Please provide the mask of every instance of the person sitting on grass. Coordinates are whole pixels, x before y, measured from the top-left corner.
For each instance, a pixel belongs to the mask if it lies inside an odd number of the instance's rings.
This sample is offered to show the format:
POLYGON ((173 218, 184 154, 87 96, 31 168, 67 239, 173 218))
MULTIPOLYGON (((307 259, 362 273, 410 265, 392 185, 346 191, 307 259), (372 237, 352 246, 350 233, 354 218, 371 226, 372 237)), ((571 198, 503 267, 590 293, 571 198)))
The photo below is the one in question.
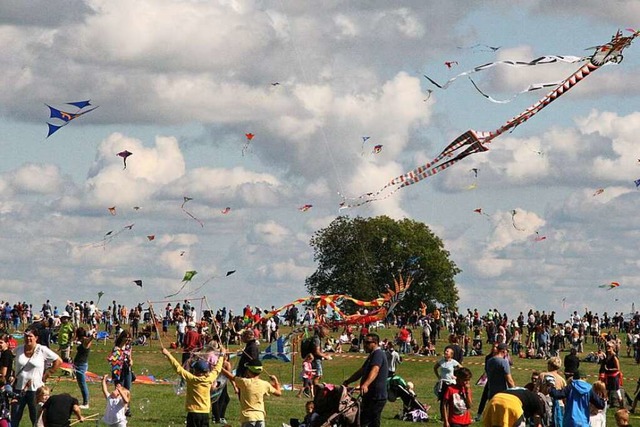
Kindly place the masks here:
MULTIPOLYGON (((163 346, 162 351, 178 374, 186 383, 186 393, 185 406, 187 413, 187 427, 209 427, 209 414, 211 410, 210 390, 212 385, 216 380, 222 369, 224 357, 219 357, 215 366, 211 369, 209 364, 204 360, 198 360, 190 365, 193 373, 183 368, 180 362, 175 359, 167 349, 163 346)), ((224 353, 224 348, 220 345, 220 351, 224 353)))
POLYGON ((228 370, 223 368, 222 372, 234 385, 238 392, 241 412, 240 417, 241 427, 264 427, 266 420, 266 412, 264 402, 264 395, 282 396, 282 391, 281 386, 276 376, 272 375, 269 376, 271 382, 263 381, 259 377, 263 370, 261 360, 255 359, 246 363, 246 378, 236 376, 228 370))

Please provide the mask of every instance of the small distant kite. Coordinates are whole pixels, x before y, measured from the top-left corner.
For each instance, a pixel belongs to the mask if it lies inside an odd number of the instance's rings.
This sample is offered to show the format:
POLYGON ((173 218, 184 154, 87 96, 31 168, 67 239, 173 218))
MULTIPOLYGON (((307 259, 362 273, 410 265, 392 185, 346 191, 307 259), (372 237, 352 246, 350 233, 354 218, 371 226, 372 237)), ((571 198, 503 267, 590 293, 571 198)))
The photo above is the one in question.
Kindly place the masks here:
POLYGON ((50 119, 55 119, 55 122, 60 124, 51 123, 47 122, 48 130, 47 138, 76 118, 77 118, 98 108, 98 106, 92 106, 89 99, 85 101, 71 102, 64 104, 76 107, 77 111, 73 113, 54 108, 47 104, 45 104, 50 110, 50 119))
POLYGON ((364 148, 366 143, 370 138, 370 136, 362 136, 361 139, 362 139, 361 154, 363 156, 365 155, 365 151, 364 148))
POLYGON ((469 171, 472 172, 474 176, 474 182, 473 182, 465 188, 468 190, 472 190, 477 188, 477 182, 478 172, 478 168, 473 168, 469 171))
POLYGON ((222 212, 220 213, 224 214, 228 214, 231 210, 231 208, 230 207, 226 207, 220 211, 222 212))
POLYGON ((133 209, 137 211, 141 209, 139 206, 134 206, 133 209))
POLYGON ((538 242, 546 240, 546 236, 542 235, 541 236, 537 230, 535 233, 536 235, 533 240, 536 242, 538 242))
POLYGON ((141 287, 143 286, 142 283, 143 283, 142 280, 138 280, 140 279, 136 280, 135 280, 131 282, 137 285, 137 286, 141 287))
POLYGON ((372 150, 373 154, 378 154, 382 151, 383 145, 375 145, 372 150))
POLYGON ((246 133, 245 135, 246 139, 245 143, 242 148, 242 155, 244 156, 246 151, 249 149, 249 146, 251 142, 255 135, 251 133, 246 133))
POLYGON ((126 162, 127 158, 133 154, 127 150, 125 150, 115 154, 118 156, 122 158, 123 159, 123 163, 124 165, 123 170, 127 168, 126 162))
POLYGON ((197 271, 193 270, 189 271, 186 271, 181 282, 183 284, 182 285, 179 290, 175 293, 165 296, 165 298, 172 297, 178 294, 183 290, 187 283, 189 283, 192 279, 197 273, 197 271))
POLYGON ((184 277, 182 279, 182 286, 177 290, 179 291, 175 293, 170 295, 165 296, 165 298, 167 298, 172 297, 178 295, 191 280, 198 272, 194 270, 189 270, 184 273, 184 277))
POLYGON ((636 179, 635 181, 634 179, 634 183, 636 186, 636 188, 640 187, 640 179, 636 179))
POLYGON ((593 196, 596 196, 601 194, 605 191, 604 188, 599 188, 601 189, 597 189, 593 194, 593 196))
POLYGON ((103 291, 99 291, 98 294, 98 298, 96 303, 96 307, 99 303, 101 298, 104 294, 104 292, 103 291))
POLYGON ((306 204, 299 207, 298 210, 302 212, 305 212, 309 210, 314 206, 310 204, 306 204))
POLYGON ((495 52, 501 48, 501 46, 490 46, 486 44, 476 44, 469 47, 458 47, 458 49, 472 50, 475 52, 495 52))
POLYGON ((458 65, 458 62, 456 61, 445 61, 444 64, 448 69, 450 69, 454 66, 458 65))
POLYGON ((130 224, 125 226, 124 226, 119 230, 114 232, 114 230, 110 230, 105 233, 101 241, 88 244, 82 246, 101 247, 105 249, 107 244, 108 244, 126 230, 132 230, 134 224, 130 224))
POLYGON ((273 82, 272 81, 271 86, 277 86, 281 84, 278 82, 273 82))
POLYGON ((181 257, 185 255, 186 252, 185 251, 181 251, 179 255, 180 257, 181 255, 181 257))
POLYGON ((227 277, 235 273, 237 271, 235 270, 230 270, 226 273, 225 277, 227 277))
POLYGON ((149 241, 153 241, 155 239, 155 235, 148 235, 146 236, 149 241))
POLYGON ((191 213, 184 208, 185 204, 190 201, 194 199, 193 198, 185 196, 183 198, 183 202, 181 206, 181 210, 186 214, 197 222, 202 226, 200 227, 204 227, 204 225, 202 221, 201 221, 191 213))
POLYGON ((114 207, 109 207, 108 210, 111 215, 115 216, 117 212, 116 211, 116 206, 112 206, 114 207))
POLYGON ((609 288, 606 290, 611 290, 616 288, 620 286, 620 283, 618 282, 610 282, 609 284, 605 284, 597 286, 600 288, 609 288))

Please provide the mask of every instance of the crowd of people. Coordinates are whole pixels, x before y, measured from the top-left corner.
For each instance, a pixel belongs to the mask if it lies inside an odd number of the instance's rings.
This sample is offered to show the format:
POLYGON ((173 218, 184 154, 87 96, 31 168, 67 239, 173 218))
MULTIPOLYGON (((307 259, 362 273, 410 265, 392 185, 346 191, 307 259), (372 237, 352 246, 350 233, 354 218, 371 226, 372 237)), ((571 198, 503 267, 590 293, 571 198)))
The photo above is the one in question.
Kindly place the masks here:
POLYGON ((332 354, 350 351, 368 353, 364 365, 345 381, 345 385, 359 381, 365 425, 377 426, 386 400, 386 380, 393 377, 406 354, 436 355, 436 340, 449 340, 441 358, 433 367, 437 381, 435 389, 444 426, 464 425, 470 418, 472 399, 469 383, 472 374, 464 365, 464 357, 485 356, 486 385, 475 419, 491 420, 498 408, 503 412, 517 400, 523 404, 512 414, 524 417, 536 415, 528 401, 532 397, 524 392, 514 393, 515 383, 510 374, 510 363, 514 357, 547 359, 548 371, 536 374, 524 389, 541 397, 542 407, 557 421, 585 408, 583 400, 573 406, 570 397, 589 389, 590 417, 602 416, 602 401, 613 407, 625 407, 620 390, 620 353, 640 361, 640 313, 629 316, 585 313, 579 316, 575 311, 567 320, 557 320, 555 312, 536 311, 522 312, 513 318, 494 309, 482 315, 475 309, 461 313, 445 309, 428 310, 425 304, 410 313, 397 313, 375 324, 330 329, 332 314, 309 309, 301 312, 294 306, 276 316, 269 310, 247 306, 237 315, 225 308, 198 311, 189 300, 173 305, 168 302, 160 316, 142 303, 129 308, 114 301, 103 311, 93 301, 69 302, 61 310, 47 301, 35 313, 31 304, 2 302, 2 320, 6 334, 0 336, 0 381, 13 385, 13 405, 0 401, 0 423, 18 425, 27 407, 31 422, 51 425, 61 412, 83 419, 81 412, 91 404, 86 379, 91 346, 99 334, 115 338, 109 359, 112 374, 103 379, 103 394, 106 401, 105 423, 124 426, 130 413, 131 388, 133 381, 133 346, 145 344, 150 337, 169 339, 171 347, 182 349, 182 356, 179 362, 163 347, 163 353, 182 378, 187 390, 187 424, 197 426, 210 419, 216 423, 226 423, 225 412, 230 399, 227 385, 231 384, 236 394, 251 393, 257 401, 240 398, 243 421, 257 427, 264 421, 264 394, 280 395, 282 389, 276 377, 266 383, 258 378, 261 371, 259 342, 270 343, 279 338, 281 326, 308 326, 314 333, 301 344, 303 390, 298 394, 313 399, 315 387, 323 378, 323 361, 332 359, 332 354), (44 382, 64 364, 70 364, 82 399, 51 397, 44 382), (600 382, 588 386, 584 384, 579 358, 600 363, 600 382), (234 374, 229 359, 221 356, 229 344, 244 345, 234 374), (395 338, 382 340, 375 332, 379 327, 394 328, 395 338), (15 340, 8 332, 23 331, 24 344, 15 348, 15 340), (593 353, 584 354, 584 344, 589 340, 598 347, 593 353), (559 354, 567 350, 564 360, 564 377, 557 372, 561 364, 559 354), (108 378, 114 386, 109 391, 108 378))

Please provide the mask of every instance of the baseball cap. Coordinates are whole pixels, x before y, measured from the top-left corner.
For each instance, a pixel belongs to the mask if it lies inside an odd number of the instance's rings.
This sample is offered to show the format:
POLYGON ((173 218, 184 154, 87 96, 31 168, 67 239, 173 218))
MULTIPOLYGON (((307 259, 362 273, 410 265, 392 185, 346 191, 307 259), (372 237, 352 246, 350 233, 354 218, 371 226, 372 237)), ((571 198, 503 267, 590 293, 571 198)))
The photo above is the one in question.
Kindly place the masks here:
POLYGON ((204 360, 199 360, 193 364, 192 367, 195 370, 201 372, 208 372, 210 371, 210 367, 208 363, 204 360))

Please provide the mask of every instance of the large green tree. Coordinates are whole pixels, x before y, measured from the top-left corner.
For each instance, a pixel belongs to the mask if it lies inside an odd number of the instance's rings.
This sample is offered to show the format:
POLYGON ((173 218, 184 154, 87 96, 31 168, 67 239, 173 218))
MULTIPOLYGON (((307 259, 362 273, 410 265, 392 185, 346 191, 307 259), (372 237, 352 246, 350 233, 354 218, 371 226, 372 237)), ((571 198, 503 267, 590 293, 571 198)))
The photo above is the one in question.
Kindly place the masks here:
POLYGON ((392 286, 394 277, 400 273, 413 275, 414 282, 396 310, 413 310, 419 307, 421 302, 427 303, 431 308, 437 303, 449 307, 456 307, 458 299, 454 276, 461 271, 449 257, 449 252, 445 250, 442 241, 425 224, 407 219, 398 221, 385 216, 370 218, 355 217, 357 218, 338 217, 327 227, 316 232, 313 236, 310 243, 314 250, 314 259, 318 264, 318 269, 306 279, 305 287, 313 295, 343 293, 362 300, 371 300, 378 297, 388 286, 392 286))

